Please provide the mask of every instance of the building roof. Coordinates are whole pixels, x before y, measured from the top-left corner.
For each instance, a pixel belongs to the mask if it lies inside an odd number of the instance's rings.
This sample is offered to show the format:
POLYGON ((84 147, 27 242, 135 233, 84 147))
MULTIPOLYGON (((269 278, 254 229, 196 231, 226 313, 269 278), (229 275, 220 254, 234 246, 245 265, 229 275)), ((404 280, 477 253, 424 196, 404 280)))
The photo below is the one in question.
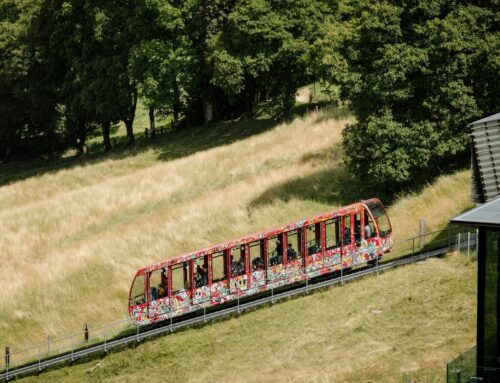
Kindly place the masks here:
POLYGON ((477 207, 470 210, 450 220, 451 223, 458 224, 464 224, 476 226, 493 226, 500 227, 500 197, 489 202, 477 207))
POLYGON ((500 120, 500 113, 497 113, 493 115, 487 117, 473 122, 468 125, 470 126, 480 124, 482 124, 498 120, 500 120))
POLYGON ((472 148, 472 199, 476 202, 488 202, 500 196, 500 113, 498 113, 469 124, 473 143, 472 148))

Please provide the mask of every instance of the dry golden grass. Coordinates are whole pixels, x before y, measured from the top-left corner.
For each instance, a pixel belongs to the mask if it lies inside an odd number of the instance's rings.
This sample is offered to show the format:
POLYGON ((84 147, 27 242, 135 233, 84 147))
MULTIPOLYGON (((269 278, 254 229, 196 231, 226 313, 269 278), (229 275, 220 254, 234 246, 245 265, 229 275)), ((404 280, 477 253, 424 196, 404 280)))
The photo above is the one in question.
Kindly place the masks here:
POLYGON ((419 232, 419 218, 425 219, 425 228, 427 233, 442 229, 447 223, 449 219, 470 208, 473 207, 470 197, 470 171, 462 171, 448 176, 439 178, 434 184, 426 186, 423 190, 418 193, 400 196, 391 206, 389 210, 392 225, 395 229, 396 240, 409 238, 419 232))
POLYGON ((298 203, 276 211, 276 206, 250 210, 246 206, 268 188, 302 174, 309 174, 338 162, 341 158, 333 158, 327 164, 302 158, 307 154, 326 150, 339 144, 344 121, 330 119, 317 123, 321 112, 242 141, 168 162, 157 161, 149 166, 136 168, 133 161, 141 162, 141 158, 127 158, 40 176, 0 188, 0 239, 2 267, 0 271, 0 287, 3 293, 0 303, 0 344, 22 346, 26 335, 37 340, 78 330, 83 322, 102 323, 125 317, 127 290, 135 269, 145 264, 219 241, 311 214, 310 204, 298 203))
POLYGON ((444 381, 446 363, 469 346, 474 341, 475 319, 475 286, 476 264, 461 256, 453 256, 446 259, 435 259, 368 277, 358 281, 262 309, 225 321, 167 336, 86 364, 46 373, 26 380, 36 382, 187 382, 318 382, 391 382, 426 383, 444 381))
MULTIPOLYGON (((169 161, 161 161, 154 149, 124 159, 111 159, 92 165, 78 167, 27 179, 0 188, 0 292, 0 344, 10 345, 15 350, 39 341, 79 331, 84 322, 94 326, 126 317, 126 302, 129 285, 136 269, 143 265, 215 243, 328 210, 338 204, 300 194, 304 190, 317 190, 319 176, 342 167, 341 132, 348 120, 338 120, 327 110, 313 113, 260 134, 223 146, 195 153, 186 157, 169 161), (276 190, 291 188, 297 183, 302 186, 287 199, 273 198, 276 190)), ((445 224, 451 215, 467 207, 468 180, 465 172, 441 179, 418 195, 401 198, 389 209, 397 237, 412 233, 418 217, 425 217, 431 228, 445 224)))

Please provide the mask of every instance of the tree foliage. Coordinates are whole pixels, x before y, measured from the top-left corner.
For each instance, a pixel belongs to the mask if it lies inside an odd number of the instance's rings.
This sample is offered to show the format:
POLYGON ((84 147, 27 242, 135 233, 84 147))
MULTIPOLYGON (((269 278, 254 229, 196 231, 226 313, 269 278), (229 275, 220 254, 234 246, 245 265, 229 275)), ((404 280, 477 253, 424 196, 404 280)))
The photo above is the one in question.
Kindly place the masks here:
POLYGON ((493 1, 471 3, 467 1, 433 0, 406 2, 393 0, 380 2, 362 1, 346 22, 352 33, 342 33, 340 48, 342 58, 335 58, 330 67, 342 69, 331 76, 331 80, 342 84, 345 98, 349 99, 358 121, 346 129, 344 136, 347 163, 352 170, 367 180, 393 190, 457 164, 457 156, 466 153, 469 142, 467 124, 482 116, 498 112, 499 94, 498 84, 500 41, 498 4, 493 1))
POLYGON ((125 124, 129 144, 135 139, 133 124, 138 100, 148 107, 152 127, 158 110, 171 115, 177 128, 243 115, 252 118, 255 104, 263 100, 271 100, 276 117, 287 118, 294 104, 297 87, 316 81, 339 86, 341 98, 348 101, 358 121, 345 130, 344 140, 347 163, 354 173, 392 188, 400 188, 425 172, 432 174, 451 164, 467 149, 466 125, 473 119, 494 112, 498 106, 499 40, 499 22, 498 1, 429 0, 404 2, 399 0, 132 0, 128 1, 68 0, 3 0, 0 9, 0 161, 22 155, 53 156, 68 147, 76 147, 81 153, 90 132, 101 129, 105 150, 111 149, 110 126, 121 121, 125 124))

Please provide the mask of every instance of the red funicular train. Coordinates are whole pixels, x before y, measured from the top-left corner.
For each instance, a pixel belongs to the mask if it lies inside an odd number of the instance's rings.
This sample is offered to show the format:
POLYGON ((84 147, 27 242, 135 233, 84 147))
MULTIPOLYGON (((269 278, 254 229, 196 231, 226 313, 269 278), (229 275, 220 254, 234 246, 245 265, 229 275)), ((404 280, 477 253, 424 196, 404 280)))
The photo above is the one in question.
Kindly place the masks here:
POLYGON ((372 262, 390 250, 392 243, 392 229, 384 207, 379 199, 368 199, 307 219, 173 258, 142 268, 137 271, 129 293, 129 315, 136 323, 147 324, 178 316, 201 309, 215 306, 237 298, 242 298, 332 272, 357 265, 372 262))

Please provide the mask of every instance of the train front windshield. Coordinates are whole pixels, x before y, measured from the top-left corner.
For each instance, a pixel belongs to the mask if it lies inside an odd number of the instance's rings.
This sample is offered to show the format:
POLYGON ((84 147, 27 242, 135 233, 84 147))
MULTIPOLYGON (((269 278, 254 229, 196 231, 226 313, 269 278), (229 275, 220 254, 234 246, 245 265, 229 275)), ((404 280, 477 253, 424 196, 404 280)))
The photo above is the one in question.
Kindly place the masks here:
POLYGON ((383 206, 380 201, 376 200, 368 202, 367 206, 370 210, 377 223, 378 228, 380 237, 386 237, 391 234, 391 230, 392 231, 389 219, 383 206))
POLYGON ((130 291, 129 304, 129 306, 133 306, 145 303, 146 299, 145 298, 144 281, 145 283, 144 275, 138 275, 134 280, 133 285, 130 291))

